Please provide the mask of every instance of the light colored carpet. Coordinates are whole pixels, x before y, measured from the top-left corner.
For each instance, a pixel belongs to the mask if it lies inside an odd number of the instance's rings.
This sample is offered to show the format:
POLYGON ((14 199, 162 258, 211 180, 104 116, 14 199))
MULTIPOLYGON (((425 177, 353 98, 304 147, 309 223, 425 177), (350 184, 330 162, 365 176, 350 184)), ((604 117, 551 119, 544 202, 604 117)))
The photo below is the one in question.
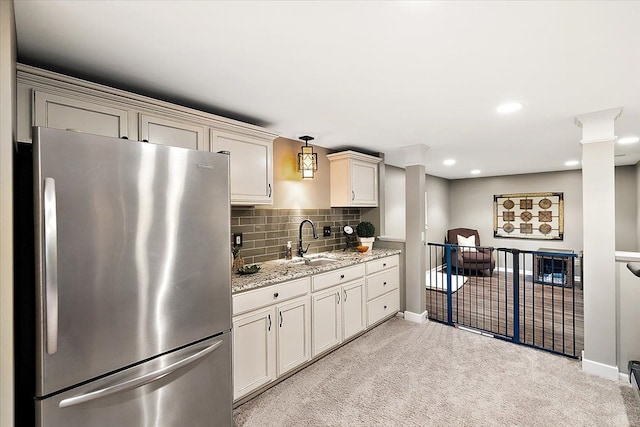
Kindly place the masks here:
MULTIPOLYGON (((432 289, 443 292, 447 292, 447 276, 446 272, 432 270, 426 274, 426 289, 432 289)), ((465 276, 452 274, 451 284, 452 292, 455 292, 463 286, 469 278, 465 276)))
POLYGON ((580 362, 432 322, 420 325, 393 318, 234 410, 234 421, 237 426, 568 426, 640 426, 640 411, 633 390, 627 383, 610 381, 581 372, 580 362))

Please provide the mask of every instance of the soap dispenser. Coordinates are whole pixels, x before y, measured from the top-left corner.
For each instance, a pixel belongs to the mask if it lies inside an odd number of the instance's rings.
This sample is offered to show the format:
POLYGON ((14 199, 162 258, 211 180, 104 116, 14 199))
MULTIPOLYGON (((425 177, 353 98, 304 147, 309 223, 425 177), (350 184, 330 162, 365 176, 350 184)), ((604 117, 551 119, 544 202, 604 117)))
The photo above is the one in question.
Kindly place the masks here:
POLYGON ((292 246, 291 241, 289 241, 287 242, 286 253, 286 257, 285 255, 286 260, 291 260, 292 258, 292 246))

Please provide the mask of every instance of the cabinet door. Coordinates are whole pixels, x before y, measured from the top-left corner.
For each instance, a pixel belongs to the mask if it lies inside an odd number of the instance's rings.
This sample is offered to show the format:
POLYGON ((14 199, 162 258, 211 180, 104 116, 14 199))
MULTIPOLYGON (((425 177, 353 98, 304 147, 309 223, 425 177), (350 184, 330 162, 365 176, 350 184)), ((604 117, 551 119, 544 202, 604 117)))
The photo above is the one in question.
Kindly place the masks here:
POLYGON ((172 120, 164 118, 141 114, 140 117, 140 140, 158 144, 198 150, 206 150, 206 145, 204 140, 205 136, 205 130, 204 126, 172 120))
POLYGON ((275 341, 276 320, 274 315, 275 311, 271 306, 265 309, 255 311, 242 316, 233 317, 233 344, 234 400, 239 398, 274 380, 276 376, 275 341))
POLYGON ((377 183, 377 164, 373 164, 357 160, 351 160, 351 175, 352 205, 373 206, 377 206, 378 202, 377 191, 378 186, 377 183))
POLYGON ((343 339, 347 339, 356 334, 364 330, 366 326, 365 301, 365 283, 362 279, 355 282, 343 285, 342 289, 343 339))
POLYGON ((127 135, 127 120, 128 114, 127 110, 121 109, 95 103, 89 100, 81 100, 38 91, 34 91, 33 110, 34 124, 38 126, 66 130, 72 130, 104 136, 119 138, 127 135))
POLYGON ((321 292, 316 293, 312 295, 312 353, 314 357, 323 352, 337 345, 342 341, 341 336, 341 287, 334 287, 334 288, 321 292))
POLYGON ((310 305, 309 298, 305 296, 277 307, 277 319, 278 324, 277 345, 277 365, 278 363, 277 375, 279 376, 285 373, 311 359, 311 346, 310 305))
POLYGON ((272 204, 273 160, 272 141, 226 131, 214 130, 211 136, 212 141, 211 146, 211 151, 228 151, 230 155, 230 171, 231 203, 237 205, 272 204))

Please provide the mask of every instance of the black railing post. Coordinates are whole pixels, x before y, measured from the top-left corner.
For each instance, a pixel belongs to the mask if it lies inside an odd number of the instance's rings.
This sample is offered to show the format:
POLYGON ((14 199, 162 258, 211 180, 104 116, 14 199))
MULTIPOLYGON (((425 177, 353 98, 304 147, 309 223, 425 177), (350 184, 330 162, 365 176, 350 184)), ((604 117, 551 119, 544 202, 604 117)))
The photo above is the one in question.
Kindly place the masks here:
POLYGON ((449 325, 453 325, 452 316, 452 276, 451 278, 452 273, 451 262, 452 262, 451 257, 451 244, 447 244, 445 247, 446 258, 447 270, 447 322, 449 325))
POLYGON ((513 249, 512 252, 513 259, 512 263, 513 275, 513 342, 520 343, 520 323, 519 290, 520 266, 519 268, 520 261, 519 257, 521 252, 517 249, 513 249))

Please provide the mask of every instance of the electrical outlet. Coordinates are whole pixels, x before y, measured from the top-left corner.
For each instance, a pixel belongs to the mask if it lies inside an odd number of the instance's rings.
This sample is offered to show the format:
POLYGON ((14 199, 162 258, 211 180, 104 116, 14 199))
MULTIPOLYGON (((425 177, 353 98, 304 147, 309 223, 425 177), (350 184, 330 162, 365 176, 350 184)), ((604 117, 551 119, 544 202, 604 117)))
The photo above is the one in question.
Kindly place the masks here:
POLYGON ((324 226, 323 229, 323 236, 326 237, 331 237, 331 227, 329 226, 324 226))
POLYGON ((233 235, 234 245, 239 246, 241 247, 243 243, 243 237, 242 233, 234 233, 233 235))

